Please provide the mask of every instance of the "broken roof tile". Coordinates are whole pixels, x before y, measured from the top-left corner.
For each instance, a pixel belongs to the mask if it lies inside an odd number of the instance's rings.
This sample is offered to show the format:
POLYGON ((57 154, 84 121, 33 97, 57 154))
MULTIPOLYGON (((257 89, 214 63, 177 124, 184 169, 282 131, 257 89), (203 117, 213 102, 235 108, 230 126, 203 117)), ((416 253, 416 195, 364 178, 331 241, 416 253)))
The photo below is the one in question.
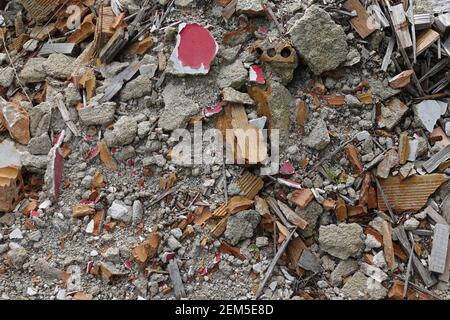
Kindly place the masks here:
MULTIPOLYGON (((387 178, 379 181, 392 209, 398 213, 404 212, 405 211, 416 212, 422 208, 426 203, 428 199, 436 190, 441 184, 448 180, 446 176, 441 174, 428 174, 430 175, 414 176, 404 180, 397 176, 387 178)), ((387 208, 379 191, 377 195, 379 210, 386 212, 387 208)))

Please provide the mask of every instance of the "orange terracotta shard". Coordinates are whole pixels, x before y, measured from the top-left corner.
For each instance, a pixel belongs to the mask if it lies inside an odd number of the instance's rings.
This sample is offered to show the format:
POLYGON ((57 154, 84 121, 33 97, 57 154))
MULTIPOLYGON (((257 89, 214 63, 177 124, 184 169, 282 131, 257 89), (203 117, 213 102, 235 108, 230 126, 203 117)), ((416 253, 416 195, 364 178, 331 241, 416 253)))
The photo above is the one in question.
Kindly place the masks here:
POLYGON ((264 184, 263 180, 259 177, 249 172, 247 172, 239 179, 238 184, 245 197, 251 200, 253 200, 255 196, 259 193, 259 191, 263 188, 264 184))
POLYGON ((112 157, 107 147, 105 142, 101 142, 100 144, 99 142, 99 153, 101 161, 102 161, 106 168, 112 171, 117 171, 117 164, 113 158, 112 157))
MULTIPOLYGON (((426 203, 428 199, 436 190, 440 186, 447 180, 446 176, 442 174, 428 174, 430 175, 416 176, 403 180, 402 180, 397 176, 381 180, 380 183, 390 205, 397 214, 405 211, 416 212, 422 208, 426 203)), ((379 210, 386 211, 387 209, 380 192, 378 192, 377 199, 379 210)))
POLYGON ((389 81, 389 85, 391 88, 398 89, 402 88, 408 85, 410 82, 411 77, 414 72, 412 71, 414 70, 406 70, 395 76, 391 79, 389 81))
POLYGON ((85 204, 79 204, 72 207, 72 217, 75 218, 79 218, 83 217, 87 215, 91 215, 95 213, 95 209, 92 208, 85 204))
POLYGON ((10 136, 15 140, 21 144, 28 144, 31 138, 30 133, 30 122, 28 112, 24 108, 19 105, 15 103, 9 103, 4 100, 0 104, 3 118, 3 124, 9 132, 10 136))
POLYGON ((310 202, 314 199, 314 195, 310 189, 299 189, 294 191, 288 195, 288 199, 294 203, 299 207, 303 209, 307 207, 310 202))
POLYGON ((235 196, 230 199, 230 200, 227 206, 227 209, 228 213, 233 214, 249 208, 253 205, 254 201, 253 201, 241 196, 235 196))
POLYGON ((359 153, 357 149, 354 145, 350 144, 349 144, 344 147, 347 156, 353 167, 355 171, 355 173, 359 175, 363 170, 363 167, 359 159, 359 153))
POLYGON ((6 167, 0 169, 0 212, 12 211, 23 197, 24 186, 20 169, 13 167, 6 167))

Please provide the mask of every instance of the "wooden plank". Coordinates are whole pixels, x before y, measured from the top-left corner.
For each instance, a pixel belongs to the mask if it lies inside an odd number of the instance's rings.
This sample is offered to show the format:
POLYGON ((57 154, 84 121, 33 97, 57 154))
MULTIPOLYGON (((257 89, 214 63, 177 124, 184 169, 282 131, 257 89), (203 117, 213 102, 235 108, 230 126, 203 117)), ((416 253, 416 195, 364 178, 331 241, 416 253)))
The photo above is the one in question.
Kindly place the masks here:
POLYGON ((174 291, 175 298, 178 299, 186 297, 185 289, 183 284, 178 266, 175 260, 176 259, 171 259, 168 265, 168 270, 170 279, 171 279, 174 291))
POLYGON ((430 14, 415 14, 414 17, 414 21, 415 29, 417 30, 421 30, 430 28, 433 22, 433 16, 430 14))
POLYGON ((424 210, 428 217, 429 217, 435 222, 438 224, 447 224, 447 223, 444 217, 443 217, 436 211, 430 206, 429 206, 424 210))
POLYGON ((349 20, 352 26, 363 39, 368 36, 376 30, 376 27, 371 24, 369 20, 369 16, 366 10, 359 0, 347 0, 343 5, 344 8, 349 11, 356 11, 357 16, 349 20))
POLYGON ((440 37, 439 33, 431 29, 429 29, 421 33, 417 39, 416 48, 417 55, 419 55, 432 45, 436 41, 441 38, 440 37))
POLYGON ((425 171, 429 173, 433 172, 435 170, 439 167, 440 164, 444 162, 450 158, 450 145, 442 149, 425 162, 422 166, 425 171))
POLYGON ((410 34, 408 28, 408 24, 405 13, 403 8, 403 4, 400 4, 390 7, 391 13, 391 18, 396 32, 398 36, 399 44, 404 49, 412 47, 412 42, 410 34))
POLYGON ((391 58, 395 44, 395 38, 393 37, 392 36, 389 40, 388 46, 384 57, 383 60, 381 69, 384 71, 387 71, 387 69, 391 61, 391 58))
POLYGON ((439 276, 439 280, 442 281, 449 283, 450 273, 450 244, 447 249, 447 255, 445 268, 443 273, 439 276))
POLYGON ((440 274, 444 273, 445 269, 447 254, 449 238, 449 228, 447 224, 436 224, 435 226, 433 240, 432 249, 429 260, 429 270, 433 272, 440 273, 440 274))
POLYGON ((439 32, 444 33, 450 29, 450 12, 448 13, 442 14, 436 17, 434 21, 434 25, 439 32))
POLYGON ((57 53, 74 56, 75 52, 76 44, 74 43, 45 43, 42 47, 38 54, 41 56, 48 56, 53 53, 57 53))
POLYGON ((383 219, 382 232, 383 240, 384 254, 387 266, 392 272, 396 267, 394 250, 392 238, 392 228, 390 223, 384 220, 383 219))
POLYGON ((128 67, 121 72, 112 79, 111 83, 106 90, 104 96, 98 101, 101 103, 109 101, 122 89, 124 82, 129 81, 137 72, 142 64, 141 61, 136 61, 131 63, 128 67))
MULTIPOLYGON (((438 282, 423 265, 417 257, 413 251, 412 256, 412 262, 416 270, 427 288, 432 286, 438 282)), ((396 236, 402 247, 406 252, 409 256, 411 253, 411 245, 406 234, 405 230, 403 226, 399 226, 393 229, 393 234, 396 236)))

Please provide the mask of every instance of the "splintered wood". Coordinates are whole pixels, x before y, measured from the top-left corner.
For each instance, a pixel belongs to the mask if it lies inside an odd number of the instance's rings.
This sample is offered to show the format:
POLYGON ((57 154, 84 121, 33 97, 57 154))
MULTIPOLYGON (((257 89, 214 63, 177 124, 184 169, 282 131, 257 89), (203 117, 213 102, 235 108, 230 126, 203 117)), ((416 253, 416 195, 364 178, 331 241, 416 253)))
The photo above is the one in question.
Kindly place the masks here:
POLYGON ((357 16, 350 19, 350 22, 352 26, 358 33, 363 39, 367 37, 377 29, 373 22, 372 23, 366 10, 359 0, 347 0, 343 5, 344 8, 349 11, 356 11, 357 16))
POLYGON ((237 103, 229 103, 224 106, 224 112, 218 117, 216 126, 222 133, 226 140, 227 150, 227 158, 235 159, 235 163, 242 164, 246 162, 253 164, 259 163, 265 160, 268 156, 266 143, 262 129, 259 129, 249 124, 244 105, 237 103))
POLYGON ((408 24, 402 3, 399 4, 390 7, 391 11, 391 16, 394 27, 398 36, 399 43, 404 49, 412 47, 412 42, 410 34, 408 28, 408 24))
MULTIPOLYGON (((446 176, 441 174, 428 174, 430 175, 416 176, 403 180, 397 176, 384 179, 380 179, 380 183, 383 190, 392 209, 398 213, 406 211, 416 212, 424 206, 429 198, 436 190, 439 186, 447 180, 446 176)), ((387 209, 382 197, 381 192, 377 192, 378 209, 385 212, 387 209)))

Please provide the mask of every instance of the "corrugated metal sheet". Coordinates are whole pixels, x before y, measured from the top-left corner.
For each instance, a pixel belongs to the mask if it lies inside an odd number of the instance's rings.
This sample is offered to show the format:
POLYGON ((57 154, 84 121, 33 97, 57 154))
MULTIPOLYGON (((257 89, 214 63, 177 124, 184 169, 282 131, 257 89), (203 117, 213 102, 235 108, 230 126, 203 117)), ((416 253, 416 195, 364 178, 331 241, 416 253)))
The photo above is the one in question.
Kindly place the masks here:
POLYGON ((20 0, 20 1, 26 10, 33 18, 39 22, 46 20, 54 11, 59 5, 61 1, 55 0, 20 0))

